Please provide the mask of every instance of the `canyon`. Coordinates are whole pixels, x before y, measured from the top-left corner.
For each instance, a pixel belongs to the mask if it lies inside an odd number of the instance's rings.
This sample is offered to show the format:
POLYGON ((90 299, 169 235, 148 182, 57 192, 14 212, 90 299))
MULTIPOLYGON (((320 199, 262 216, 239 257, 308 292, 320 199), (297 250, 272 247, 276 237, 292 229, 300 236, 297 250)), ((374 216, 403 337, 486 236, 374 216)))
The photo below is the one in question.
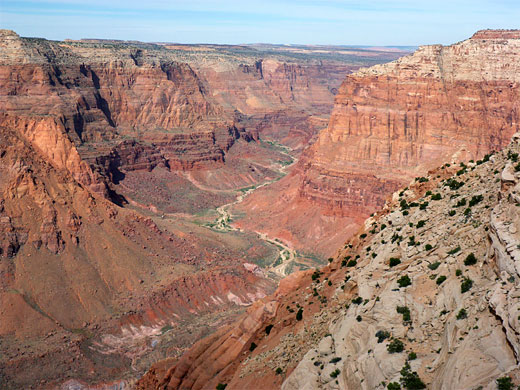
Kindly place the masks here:
POLYGON ((157 362, 137 384, 138 389, 233 389, 256 388, 308 389, 383 389, 512 388, 520 383, 518 325, 518 229, 520 132, 518 126, 520 30, 483 30, 467 40, 448 47, 438 45, 421 47, 413 54, 393 62, 364 69, 348 76, 338 91, 328 128, 319 133, 316 143, 303 152, 290 174, 273 184, 259 189, 235 206, 244 216, 233 225, 256 227, 304 249, 320 244, 323 252, 334 251, 326 267, 292 273, 281 281, 275 293, 258 300, 236 321, 196 343, 182 358, 157 362))
POLYGON ((156 44, 102 40, 60 41, 21 37, 12 31, 0 30, 0 224, 0 388, 82 388, 88 386, 129 386, 157 360, 180 356, 195 341, 232 322, 253 302, 274 292, 280 276, 269 267, 282 259, 278 243, 251 230, 233 229, 225 232, 214 227, 218 208, 263 184, 275 182, 328 122, 334 95, 345 75, 358 67, 394 60, 405 53, 399 50, 259 45, 239 46, 156 44))
POLYGON ((452 46, 423 46, 411 54, 402 49, 283 45, 190 45, 102 40, 58 41, 21 37, 12 31, 0 30, 0 363, 1 388, 128 388, 149 389, 280 388, 373 389, 394 388, 493 388, 499 378, 519 382, 517 325, 517 217, 518 191, 520 31, 514 30, 484 30, 452 46))
POLYGON ((319 253, 323 258, 335 252, 345 238, 354 233, 367 217, 383 205, 388 195, 407 184, 410 180, 447 161, 466 161, 479 158, 488 152, 505 147, 512 135, 519 130, 519 45, 518 32, 483 31, 462 42, 446 47, 439 45, 421 47, 413 54, 393 62, 364 69, 347 76, 338 91, 328 128, 320 133, 316 142, 302 155, 298 164, 290 174, 274 185, 256 192, 237 208, 236 213, 245 217, 236 221, 237 225, 246 228, 253 227, 270 235, 283 238, 285 243, 300 251, 319 253))

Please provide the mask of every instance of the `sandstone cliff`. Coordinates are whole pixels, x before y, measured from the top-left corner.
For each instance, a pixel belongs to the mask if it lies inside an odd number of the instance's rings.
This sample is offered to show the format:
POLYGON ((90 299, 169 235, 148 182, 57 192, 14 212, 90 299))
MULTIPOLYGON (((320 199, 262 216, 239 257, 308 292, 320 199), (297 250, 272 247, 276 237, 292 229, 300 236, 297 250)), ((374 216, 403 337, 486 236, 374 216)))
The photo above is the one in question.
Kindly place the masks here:
POLYGON ((273 236, 283 237, 297 249, 328 255, 336 248, 341 239, 354 232, 360 221, 382 206, 387 196, 412 178, 443 162, 476 159, 491 151, 505 146, 512 134, 519 130, 520 75, 520 40, 518 31, 487 30, 475 34, 471 39, 446 47, 439 45, 421 47, 415 53, 392 62, 361 70, 347 77, 338 91, 328 128, 320 133, 318 139, 302 157, 294 173, 275 185, 257 192, 236 210, 247 215, 239 224, 245 228, 253 226, 273 236), (301 218, 301 210, 318 208, 319 212, 301 218))
POLYGON ((199 342, 177 362, 172 362, 169 369, 160 364, 139 382, 142 389, 213 389, 220 383, 231 389, 257 388, 308 389, 383 389, 387 388, 436 389, 496 388, 498 380, 520 384, 517 306, 514 299, 518 294, 518 204, 520 135, 516 134, 509 148, 472 163, 446 164, 413 181, 402 191, 396 192, 384 208, 366 221, 363 228, 337 252, 329 265, 319 270, 293 274, 281 283, 278 292, 255 304, 236 325, 221 329, 210 337, 199 342))

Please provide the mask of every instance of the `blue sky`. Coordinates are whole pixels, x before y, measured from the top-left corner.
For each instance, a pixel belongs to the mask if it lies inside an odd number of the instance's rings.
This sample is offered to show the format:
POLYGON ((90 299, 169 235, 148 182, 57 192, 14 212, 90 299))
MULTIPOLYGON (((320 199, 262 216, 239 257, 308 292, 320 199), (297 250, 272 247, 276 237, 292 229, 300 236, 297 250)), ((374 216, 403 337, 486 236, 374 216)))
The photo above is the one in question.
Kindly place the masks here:
POLYGON ((82 0, 0 0, 0 27, 14 30, 21 35, 57 39, 102 38, 189 43, 259 43, 390 45, 414 45, 438 43, 449 44, 468 38, 478 29, 489 28, 520 28, 520 0, 393 0, 262 0, 82 0))

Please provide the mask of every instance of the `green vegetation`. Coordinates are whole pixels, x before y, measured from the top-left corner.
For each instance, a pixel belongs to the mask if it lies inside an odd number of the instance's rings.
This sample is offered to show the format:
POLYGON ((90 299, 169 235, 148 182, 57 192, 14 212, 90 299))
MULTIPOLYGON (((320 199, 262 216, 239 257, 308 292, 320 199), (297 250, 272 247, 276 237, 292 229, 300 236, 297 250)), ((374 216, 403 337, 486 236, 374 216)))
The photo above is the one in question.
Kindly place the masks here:
POLYGON ((256 343, 252 342, 250 346, 249 351, 251 351, 251 352, 255 350, 257 346, 256 343))
POLYGON ((451 190, 455 191, 462 187, 464 184, 464 182, 459 182, 456 180, 452 178, 451 178, 447 180, 446 179, 445 186, 449 186, 451 190))
POLYGON ((397 280, 399 287, 406 287, 410 285, 411 285, 411 281, 408 275, 405 275, 403 276, 397 280))
POLYGON ((389 259, 389 266, 392 267, 393 267, 401 263, 401 260, 398 258, 393 257, 389 259))
POLYGON ((401 376, 400 381, 404 388, 408 390, 418 390, 425 389, 426 386, 415 371, 411 371, 411 367, 407 361, 405 365, 400 372, 401 376))
POLYGON ((401 341, 397 339, 393 339, 387 346, 387 351, 391 354, 396 353, 400 353, 404 351, 404 343, 401 341))
POLYGON ((471 200, 469 202, 469 207, 471 207, 479 203, 484 199, 483 196, 484 195, 475 195, 477 196, 473 196, 471 200))
POLYGON ((453 207, 461 207, 466 205, 466 203, 467 203, 465 198, 461 198, 463 199, 458 200, 457 204, 453 207))
POLYGON ((367 237, 367 235, 368 234, 364 233, 360 235, 360 238, 363 239, 367 237))
POLYGON ((173 326, 172 326, 168 324, 168 325, 163 326, 161 329, 161 334, 164 334, 169 331, 173 329, 173 326))
POLYGON ((507 156, 508 159, 514 161, 512 162, 517 162, 518 160, 519 153, 518 155, 518 153, 514 153, 510 150, 509 149, 507 156))
POLYGON ((411 360, 415 360, 417 358, 417 354, 416 353, 412 351, 412 353, 411 351, 408 355, 408 359, 409 361, 411 360))
POLYGON ((435 194, 434 193, 431 197, 432 200, 441 200, 442 198, 441 194, 439 193, 435 194))
POLYGON ((428 251, 432 249, 433 249, 432 245, 428 244, 425 245, 425 250, 428 251))
POLYGON ((465 277, 461 283, 461 293, 464 293, 468 291, 472 288, 473 284, 473 282, 469 277, 465 277))
POLYGON ((397 306, 396 310, 397 312, 398 313, 402 315, 403 322, 411 322, 411 316, 410 309, 406 306, 397 306))
POLYGON ((335 369, 334 371, 330 373, 330 375, 332 378, 336 378, 340 373, 340 370, 339 369, 335 369))
POLYGON ((387 385, 387 389, 390 390, 401 390, 401 386, 397 383, 395 382, 391 382, 387 385))
POLYGON ((299 308, 299 309, 296 315, 296 319, 297 321, 301 321, 303 318, 303 308, 299 308))
POLYGON ((447 278, 446 276, 442 275, 438 277, 436 281, 436 284, 439 285, 443 283, 447 278))
POLYGON ((514 385, 511 378, 509 377, 501 377, 503 378, 498 378, 496 381, 498 390, 513 390, 514 386, 514 385))
POLYGON ((353 305, 354 304, 357 304, 358 305, 362 303, 363 301, 362 297, 358 296, 358 297, 352 300, 353 305))
POLYGON ((466 266, 475 265, 477 262, 477 260, 474 254, 470 252, 464 261, 464 263, 466 266))
POLYGON ((283 371, 279 366, 275 371, 276 375, 280 375, 284 372, 283 371))
POLYGON ((360 322, 362 321, 362 319, 361 315, 358 315, 356 318, 357 321, 360 322))
POLYGON ((462 270, 458 269, 456 271, 456 276, 458 277, 462 275, 462 270))
POLYGON ((347 267, 355 267, 357 265, 357 261, 355 260, 350 260, 349 262, 348 260, 347 267))
POLYGON ((449 251, 448 252, 449 255, 452 255, 460 251, 461 249, 460 245, 459 247, 458 245, 457 247, 449 251))
POLYGON ((418 220, 417 227, 417 228, 421 228, 424 227, 427 221, 425 220, 420 220, 419 222, 418 220))
POLYGON ((377 337, 378 341, 378 343, 381 343, 386 339, 390 337, 390 333, 387 331, 380 330, 376 332, 375 337, 377 337))
POLYGON ((441 263, 438 261, 428 265, 428 268, 431 270, 435 270, 439 267, 441 263))
POLYGON ((219 383, 218 383, 216 387, 216 390, 224 390, 227 386, 227 384, 219 383))
POLYGON ((333 357, 335 358, 331 359, 329 363, 335 364, 336 363, 342 360, 342 358, 340 357, 333 357))
POLYGON ((448 214, 450 216, 454 216, 456 213, 456 211, 454 210, 450 210, 448 214))
POLYGON ((456 316, 457 321, 458 320, 465 319, 467 318, 467 311, 463 308, 461 309, 460 309, 456 316))
POLYGON ((266 326, 265 331, 266 334, 269 335, 271 331, 274 326, 275 325, 269 324, 271 325, 266 326))
POLYGON ((429 202, 424 202, 420 204, 419 209, 421 210, 425 210, 429 204, 429 202))

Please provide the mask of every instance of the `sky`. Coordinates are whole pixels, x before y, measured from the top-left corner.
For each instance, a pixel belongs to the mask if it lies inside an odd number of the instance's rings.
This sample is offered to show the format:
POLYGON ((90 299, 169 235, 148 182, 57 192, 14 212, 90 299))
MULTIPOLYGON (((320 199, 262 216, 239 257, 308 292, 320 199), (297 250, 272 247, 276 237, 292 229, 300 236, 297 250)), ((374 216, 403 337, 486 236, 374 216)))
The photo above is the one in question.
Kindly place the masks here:
POLYGON ((317 0, 93 0, 0 0, 0 28, 12 29, 22 36, 61 40, 65 39, 100 38, 160 42, 233 44, 244 43, 360 45, 396 45, 413 46, 438 43, 449 44, 468 38, 477 30, 488 28, 520 28, 520 0, 317 0))

